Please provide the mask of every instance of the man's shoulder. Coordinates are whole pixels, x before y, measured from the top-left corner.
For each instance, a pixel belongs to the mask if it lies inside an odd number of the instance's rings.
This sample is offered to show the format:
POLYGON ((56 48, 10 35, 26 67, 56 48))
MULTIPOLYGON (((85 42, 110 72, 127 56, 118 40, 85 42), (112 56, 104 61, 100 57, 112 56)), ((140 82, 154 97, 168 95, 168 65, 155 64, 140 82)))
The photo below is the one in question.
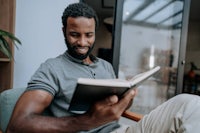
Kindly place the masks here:
POLYGON ((108 65, 109 65, 110 67, 111 63, 101 58, 97 57, 98 61, 99 62, 103 64, 108 65))
POLYGON ((49 58, 43 63, 50 64, 56 64, 54 65, 61 63, 66 61, 64 60, 67 60, 63 54, 56 57, 50 58, 49 58))
POLYGON ((63 55, 59 55, 59 56, 53 58, 49 58, 47 59, 42 63, 40 65, 39 69, 41 69, 45 70, 46 69, 47 70, 59 68, 65 66, 66 66, 67 59, 66 58, 65 60, 63 55))

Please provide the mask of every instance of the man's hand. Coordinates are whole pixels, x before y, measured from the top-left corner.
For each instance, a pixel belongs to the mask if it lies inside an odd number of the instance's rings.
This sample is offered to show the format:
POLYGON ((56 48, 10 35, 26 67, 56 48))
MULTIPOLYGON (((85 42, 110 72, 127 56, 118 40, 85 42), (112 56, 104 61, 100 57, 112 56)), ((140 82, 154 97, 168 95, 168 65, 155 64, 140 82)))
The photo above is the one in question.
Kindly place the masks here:
POLYGON ((133 99, 136 94, 135 90, 132 89, 125 93, 121 99, 120 99, 115 95, 109 97, 104 100, 96 102, 91 108, 85 115, 87 116, 86 121, 87 124, 91 126, 88 127, 92 127, 94 128, 112 121, 118 120, 126 109, 129 107, 132 102, 133 99))

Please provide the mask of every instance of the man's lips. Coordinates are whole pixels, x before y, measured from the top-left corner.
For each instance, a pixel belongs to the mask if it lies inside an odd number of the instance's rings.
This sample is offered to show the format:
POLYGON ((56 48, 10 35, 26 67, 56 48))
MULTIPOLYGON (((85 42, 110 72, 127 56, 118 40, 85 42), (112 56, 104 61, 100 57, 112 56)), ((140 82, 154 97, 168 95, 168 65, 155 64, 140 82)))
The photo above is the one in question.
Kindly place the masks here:
POLYGON ((89 48, 88 46, 83 46, 85 47, 75 47, 75 51, 80 54, 86 54, 88 52, 89 48))

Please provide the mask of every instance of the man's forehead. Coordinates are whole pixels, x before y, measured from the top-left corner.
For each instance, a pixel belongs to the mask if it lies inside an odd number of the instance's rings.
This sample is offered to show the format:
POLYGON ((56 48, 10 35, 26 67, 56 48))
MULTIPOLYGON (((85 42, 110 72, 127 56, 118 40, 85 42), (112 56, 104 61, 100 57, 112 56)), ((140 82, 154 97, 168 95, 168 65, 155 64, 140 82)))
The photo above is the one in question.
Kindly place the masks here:
POLYGON ((95 22, 94 18, 80 17, 69 17, 67 20, 67 25, 70 26, 77 26, 75 27, 80 26, 85 26, 86 27, 95 26, 95 22))

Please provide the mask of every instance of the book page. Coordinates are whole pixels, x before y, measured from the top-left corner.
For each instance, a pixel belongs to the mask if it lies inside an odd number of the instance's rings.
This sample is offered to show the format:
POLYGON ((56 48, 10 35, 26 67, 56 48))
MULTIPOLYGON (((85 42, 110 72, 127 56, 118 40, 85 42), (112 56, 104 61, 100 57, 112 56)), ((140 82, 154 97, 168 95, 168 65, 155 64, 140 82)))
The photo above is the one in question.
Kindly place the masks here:
POLYGON ((129 87, 130 87, 130 85, 129 81, 121 79, 97 79, 83 78, 79 78, 78 81, 79 84, 91 85, 102 86, 108 86, 119 87, 123 87, 121 86, 126 87, 124 86, 129 87))
POLYGON ((146 79, 159 70, 161 68, 158 66, 150 70, 139 74, 135 76, 131 79, 130 80, 116 79, 99 79, 83 78, 79 78, 78 80, 78 84, 90 85, 99 86, 104 86, 121 87, 129 87, 129 89, 132 85, 133 86, 138 83, 146 79))
POLYGON ((139 83, 144 80, 145 80, 160 70, 160 66, 158 66, 154 68, 149 70, 149 71, 144 72, 139 74, 135 76, 131 79, 129 80, 131 85, 132 86, 133 86, 139 83))

